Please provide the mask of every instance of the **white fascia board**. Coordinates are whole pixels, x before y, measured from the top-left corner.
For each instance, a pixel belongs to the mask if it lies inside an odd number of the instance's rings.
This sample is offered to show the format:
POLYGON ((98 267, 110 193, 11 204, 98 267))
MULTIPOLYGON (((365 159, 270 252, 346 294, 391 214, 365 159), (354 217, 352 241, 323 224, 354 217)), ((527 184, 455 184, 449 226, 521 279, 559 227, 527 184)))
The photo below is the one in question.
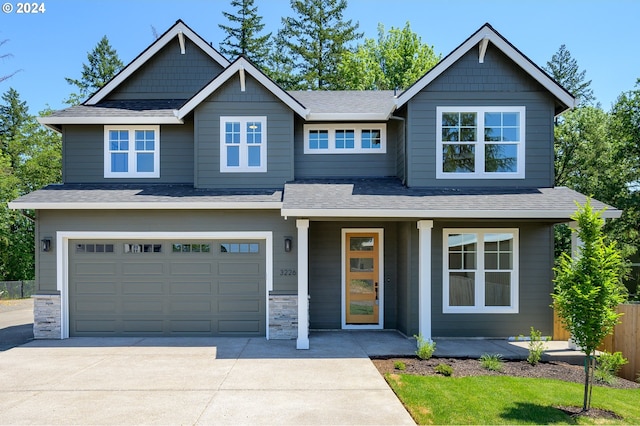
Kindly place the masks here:
POLYGON ((103 117, 97 116, 86 117, 88 116, 76 117, 55 117, 49 116, 36 118, 39 123, 47 126, 52 125, 79 124, 111 124, 122 125, 171 124, 184 124, 183 120, 177 117, 170 117, 165 115, 165 116, 107 116, 103 117))
POLYGON ((305 108, 281 88, 245 59, 241 57, 233 63, 178 110, 178 118, 183 118, 220 87, 237 73, 243 70, 248 73, 294 111, 304 119, 309 115, 309 110, 305 108))
POLYGON ((315 121, 387 121, 393 111, 392 109, 388 114, 380 113, 310 113, 307 118, 308 122, 315 121))
POLYGON ((158 39, 111 80, 84 103, 87 105, 94 105, 106 97, 112 91, 143 65, 159 51, 171 41, 177 37, 180 32, 192 42, 199 47, 223 67, 229 66, 229 61, 182 22, 178 22, 169 30, 164 35, 158 39))
MULTIPOLYGON (((282 209, 280 214, 284 217, 331 217, 360 218, 409 218, 426 217, 434 219, 450 218, 455 219, 568 219, 575 214, 575 210, 568 211, 552 210, 475 210, 471 211, 457 210, 402 210, 380 209, 354 209, 350 210, 344 209, 282 209)), ((622 211, 613 209, 604 211, 601 217, 605 219, 620 218, 622 211)))
POLYGON ((94 203, 88 202, 83 203, 77 202, 14 202, 8 202, 8 207, 13 210, 280 210, 283 202, 176 202, 98 202, 94 203))
POLYGON ((396 107, 399 108, 406 103, 457 61, 470 50, 484 39, 487 39, 554 95, 562 102, 571 108, 576 105, 576 99, 564 90, 554 81, 537 67, 533 64, 523 55, 490 28, 485 26, 461 45, 442 61, 439 63, 412 86, 396 98, 396 107))

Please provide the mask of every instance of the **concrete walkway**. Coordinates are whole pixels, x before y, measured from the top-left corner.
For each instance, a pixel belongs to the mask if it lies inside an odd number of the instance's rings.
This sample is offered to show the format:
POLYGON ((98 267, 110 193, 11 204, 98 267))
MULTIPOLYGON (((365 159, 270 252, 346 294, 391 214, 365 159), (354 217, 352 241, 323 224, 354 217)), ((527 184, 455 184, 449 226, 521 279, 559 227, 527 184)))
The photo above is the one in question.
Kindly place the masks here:
MULTIPOLYGON (((295 350, 295 341, 267 341, 263 338, 73 338, 62 341, 36 340, 0 353, 2 396, 0 400, 0 424, 192 424, 263 424, 294 425, 331 424, 414 424, 411 418, 369 359, 368 351, 377 345, 373 342, 364 345, 360 342, 365 336, 354 333, 322 332, 311 335, 311 350, 305 351, 295 350)), ((395 333, 380 332, 378 336, 389 335, 412 348, 414 343, 395 333)))
POLYGON ((25 343, 33 339, 33 299, 29 298, 28 299, 8 300, 0 300, 0 352, 25 343))

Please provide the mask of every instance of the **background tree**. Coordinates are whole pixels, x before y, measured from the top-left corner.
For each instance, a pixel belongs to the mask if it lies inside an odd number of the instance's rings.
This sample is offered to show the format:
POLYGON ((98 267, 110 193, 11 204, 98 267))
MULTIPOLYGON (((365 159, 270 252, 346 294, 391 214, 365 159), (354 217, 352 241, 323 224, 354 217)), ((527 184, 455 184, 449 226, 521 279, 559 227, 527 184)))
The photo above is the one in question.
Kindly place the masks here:
POLYGON ((440 55, 436 55, 432 46, 422 42, 421 37, 412 31, 408 21, 403 29, 391 27, 387 34, 382 24, 378 24, 378 40, 366 39, 354 52, 346 51, 339 66, 339 73, 342 78, 342 88, 356 90, 390 90, 407 88, 434 66, 440 59, 440 55))
POLYGON ((65 103, 72 105, 79 104, 103 86, 116 74, 122 69, 124 65, 120 60, 115 49, 112 48, 106 36, 104 36, 92 51, 87 54, 88 64, 83 64, 82 71, 80 79, 64 78, 68 83, 77 87, 78 93, 72 93, 65 103))
POLYGON ((554 79, 575 96, 578 100, 579 105, 588 105, 593 103, 595 99, 593 94, 593 90, 590 88, 591 80, 586 81, 586 70, 580 71, 576 60, 571 55, 569 51, 563 43, 557 52, 553 55, 551 59, 544 68, 554 79))
POLYGON ((577 234, 582 243, 578 250, 577 256, 573 258, 565 253, 562 254, 559 265, 555 270, 555 290, 553 294, 554 308, 577 344, 586 355, 585 362, 586 366, 583 411, 589 411, 591 402, 591 390, 593 381, 594 357, 596 349, 619 321, 620 314, 616 313, 616 307, 625 301, 627 291, 622 284, 623 264, 622 256, 614 243, 606 244, 602 230, 604 223, 600 213, 593 211, 589 199, 586 204, 580 207, 572 217, 578 224, 577 234))
POLYGON ((291 58, 293 72, 299 76, 300 83, 295 87, 284 87, 288 89, 332 90, 340 87, 340 78, 338 67, 343 55, 349 48, 349 44, 362 37, 362 33, 357 32, 358 23, 353 24, 351 20, 343 21, 343 13, 347 6, 346 0, 291 0, 291 7, 297 16, 282 18, 283 27, 278 33, 278 37, 282 54, 287 55, 291 58))
MULTIPOLYGON (((0 82, 2 82, 8 79, 20 71, 21 70, 18 70, 6 75, 0 75, 0 82)), ((6 54, 0 54, 0 60, 2 60, 13 56, 13 55, 9 53, 4 53, 6 54)), ((0 40, 0 46, 2 46, 10 40, 6 39, 4 40, 0 40)))
POLYGON ((230 25, 218 25, 227 35, 220 44, 220 51, 230 58, 234 58, 240 55, 245 55, 251 59, 258 66, 262 67, 269 56, 269 52, 271 33, 260 36, 259 34, 263 29, 265 25, 261 23, 262 17, 257 14, 257 7, 253 7, 254 0, 231 0, 231 6, 237 9, 234 13, 222 12, 225 18, 229 21, 230 25))

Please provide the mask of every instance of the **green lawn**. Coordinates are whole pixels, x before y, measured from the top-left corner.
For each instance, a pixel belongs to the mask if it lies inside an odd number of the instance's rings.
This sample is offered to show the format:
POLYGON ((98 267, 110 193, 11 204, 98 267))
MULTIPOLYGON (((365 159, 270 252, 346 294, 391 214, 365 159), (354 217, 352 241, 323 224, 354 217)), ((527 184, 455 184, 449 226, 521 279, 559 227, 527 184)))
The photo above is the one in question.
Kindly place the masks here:
POLYGON ((626 390, 597 387, 593 390, 592 406, 612 411, 623 417, 623 420, 606 420, 581 417, 575 420, 553 406, 582 406, 583 385, 555 380, 521 378, 506 376, 483 376, 459 378, 433 376, 397 375, 386 375, 387 381, 414 418, 418 424, 640 424, 640 389, 626 390))

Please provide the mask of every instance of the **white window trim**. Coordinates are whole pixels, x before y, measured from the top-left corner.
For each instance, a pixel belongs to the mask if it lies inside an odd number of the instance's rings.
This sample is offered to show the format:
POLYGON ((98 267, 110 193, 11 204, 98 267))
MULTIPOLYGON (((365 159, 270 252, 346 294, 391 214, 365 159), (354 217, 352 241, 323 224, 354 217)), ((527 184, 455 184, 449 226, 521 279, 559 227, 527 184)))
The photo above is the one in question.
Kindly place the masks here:
POLYGON ((445 228, 443 232, 443 286, 442 301, 444 314, 515 314, 519 312, 519 232, 517 228, 445 228), (510 289, 510 297, 511 305, 506 307, 496 306, 484 306, 485 297, 484 292, 484 235, 491 233, 509 233, 513 234, 513 258, 512 279, 510 289), (475 306, 449 306, 449 275, 448 234, 461 234, 459 233, 476 234, 483 236, 478 238, 478 245, 476 265, 475 306))
MULTIPOLYGON (((485 107, 471 106, 448 106, 446 107, 436 107, 436 179, 525 179, 526 113, 526 107, 522 106, 489 106, 485 107), (517 172, 485 172, 484 144, 488 143, 480 139, 474 143, 476 147, 475 152, 475 161, 476 171, 473 173, 455 173, 443 171, 442 113, 447 112, 473 112, 477 113, 478 120, 477 124, 478 130, 478 138, 482 138, 484 126, 484 112, 520 112, 520 133, 518 142, 507 142, 510 144, 517 144, 517 172)), ((489 142, 492 144, 496 142, 489 142)))
POLYGON ((104 178, 160 178, 160 125, 141 125, 137 126, 127 125, 125 126, 119 125, 104 126, 104 178), (136 172, 135 130, 153 130, 155 135, 154 148, 154 172, 136 172), (112 130, 129 131, 128 168, 129 172, 111 172, 111 153, 109 139, 109 132, 112 130))
POLYGON ((267 116, 220 116, 220 173, 260 173, 267 172, 267 116), (262 139, 260 145, 260 167, 252 167, 248 166, 248 147, 246 135, 246 122, 260 122, 262 126, 262 139), (225 122, 240 122, 240 134, 239 153, 240 165, 236 167, 227 165, 227 152, 225 140, 225 122))
POLYGON ((346 123, 342 124, 304 124, 304 154, 385 154, 387 146, 386 127, 386 123, 346 123), (324 130, 328 131, 329 140, 327 149, 311 149, 309 145, 309 130, 324 130), (380 148, 361 148, 361 136, 363 130, 380 130, 380 148), (354 148, 336 148, 336 130, 354 130, 354 148))

